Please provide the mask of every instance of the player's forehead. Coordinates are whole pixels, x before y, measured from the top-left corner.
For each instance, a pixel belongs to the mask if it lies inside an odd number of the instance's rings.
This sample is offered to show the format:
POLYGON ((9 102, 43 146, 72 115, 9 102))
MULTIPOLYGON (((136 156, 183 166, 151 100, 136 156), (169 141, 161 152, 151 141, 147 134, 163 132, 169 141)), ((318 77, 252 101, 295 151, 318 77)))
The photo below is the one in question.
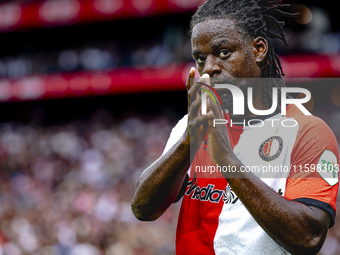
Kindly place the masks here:
POLYGON ((213 45, 220 41, 228 41, 235 44, 236 43, 241 44, 245 40, 244 32, 236 25, 234 21, 228 18, 221 19, 209 19, 205 21, 201 22, 197 24, 193 27, 191 40, 192 42, 192 50, 199 48, 213 45))

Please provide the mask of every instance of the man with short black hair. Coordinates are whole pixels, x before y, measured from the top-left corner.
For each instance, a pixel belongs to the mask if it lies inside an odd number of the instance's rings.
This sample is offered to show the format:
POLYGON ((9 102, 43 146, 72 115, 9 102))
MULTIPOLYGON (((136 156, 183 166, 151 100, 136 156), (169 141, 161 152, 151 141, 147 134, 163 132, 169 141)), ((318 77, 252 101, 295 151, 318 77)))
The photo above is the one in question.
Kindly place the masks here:
POLYGON ((331 178, 315 171, 310 171, 306 165, 320 166, 327 162, 337 165, 340 159, 336 139, 329 127, 321 120, 313 116, 302 114, 297 107, 288 106, 286 115, 280 115, 280 109, 268 116, 257 116, 248 110, 241 116, 233 116, 231 95, 230 91, 220 90, 222 106, 214 101, 219 101, 214 93, 216 84, 233 83, 246 93, 248 86, 247 80, 263 81, 253 87, 253 105, 256 110, 267 110, 273 104, 272 95, 273 88, 281 89, 284 84, 282 78, 282 68, 270 42, 270 38, 278 38, 286 42, 282 29, 283 23, 276 19, 274 15, 294 16, 280 10, 287 5, 278 5, 277 1, 251 0, 209 0, 200 6, 192 19, 191 26, 192 52, 201 78, 195 83, 191 82, 195 76, 195 69, 190 70, 187 84, 189 105, 187 114, 177 125, 172 132, 162 156, 144 171, 139 177, 132 205, 133 212, 138 219, 148 221, 157 219, 172 203, 184 196, 178 222, 176 240, 176 254, 316 254, 322 246, 326 236, 328 228, 334 225, 335 203, 338 190, 338 175, 334 171, 331 178), (282 167, 272 178, 266 178, 250 171, 244 171, 248 166, 282 167), (207 92, 214 97, 207 97, 207 114, 202 114, 201 90, 207 92), (278 124, 288 120, 294 120, 298 125, 286 129, 278 124), (212 174, 207 172, 207 167, 214 170, 229 166, 229 171, 212 174), (215 125, 215 119, 226 120, 227 125, 215 125), (249 123, 255 120, 265 124, 260 128, 249 123), (239 123, 241 118, 246 125, 229 125, 234 121, 239 123), (304 171, 296 171, 300 166, 304 171), (287 173, 281 169, 289 169, 287 173))

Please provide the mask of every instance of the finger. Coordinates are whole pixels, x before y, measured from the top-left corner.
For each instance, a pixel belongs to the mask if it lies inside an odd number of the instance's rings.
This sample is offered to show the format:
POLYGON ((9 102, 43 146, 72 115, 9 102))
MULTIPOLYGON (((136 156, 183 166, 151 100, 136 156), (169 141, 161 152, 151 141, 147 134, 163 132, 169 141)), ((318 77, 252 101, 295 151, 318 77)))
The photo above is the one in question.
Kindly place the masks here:
POLYGON ((209 96, 207 99, 207 114, 210 118, 213 114, 214 117, 214 112, 211 105, 211 101, 213 101, 209 96))
POLYGON ((189 91, 192 86, 192 84, 193 84, 196 71, 194 67, 192 67, 189 72, 188 79, 187 77, 186 87, 188 95, 187 94, 188 100, 188 113, 190 110, 190 106, 192 102, 191 101, 191 97, 189 91))
POLYGON ((198 128, 199 126, 203 124, 208 123, 209 119, 210 118, 206 118, 208 117, 204 115, 204 116, 202 115, 200 116, 199 116, 194 119, 190 122, 190 126, 194 128, 198 128))
POLYGON ((208 108, 207 112, 209 113, 213 113, 213 115, 217 118, 224 118, 223 116, 223 112, 221 108, 221 106, 217 100, 216 102, 218 103, 213 102, 213 100, 209 100, 211 101, 208 104, 207 102, 208 106, 207 108, 208 108))
POLYGON ((199 88, 201 85, 197 83, 194 83, 191 87, 188 92, 188 97, 190 104, 194 101, 200 97, 201 96, 197 93, 199 89, 199 88))
POLYGON ((215 130, 211 128, 213 128, 213 119, 209 119, 208 124, 208 131, 209 133, 213 131, 215 130))
MULTIPOLYGON (((218 118, 223 118, 223 113, 221 104, 219 99, 215 92, 210 89, 211 88, 206 86, 205 89, 206 90, 210 92, 208 97, 207 98, 207 113, 212 112, 218 118)), ((206 83, 210 83, 210 79, 206 81, 208 82, 206 83)))
POLYGON ((193 67, 192 67, 189 72, 188 78, 187 80, 186 87, 187 91, 189 91, 191 87, 191 86, 193 83, 195 77, 196 69, 193 67))
POLYGON ((201 96, 200 95, 199 92, 200 92, 199 88, 202 87, 202 84, 206 84, 210 85, 210 78, 208 74, 202 74, 204 75, 200 78, 198 80, 193 86, 191 86, 190 90, 188 92, 189 99, 192 99, 192 101, 196 99, 201 96))
POLYGON ((200 88, 201 88, 199 91, 200 95, 202 95, 202 93, 208 94, 205 92, 208 87, 207 86, 203 86, 206 84, 210 86, 211 82, 210 81, 210 76, 207 74, 203 74, 201 78, 196 82, 199 84, 200 84, 200 88))
POLYGON ((210 85, 210 76, 207 74, 203 74, 202 77, 199 78, 197 82, 200 86, 201 87, 207 87, 203 85, 206 85, 204 84, 210 85))
POLYGON ((211 85, 210 78, 209 74, 205 74, 207 73, 203 74, 202 76, 198 81, 206 84, 211 85))
POLYGON ((198 115, 198 110, 200 109, 201 103, 201 99, 199 98, 194 101, 192 103, 189 109, 190 109, 189 112, 189 118, 193 119, 194 118, 198 115))
POLYGON ((215 112, 213 109, 213 106, 215 106, 215 104, 211 98, 207 98, 207 117, 210 119, 215 119, 219 117, 216 117, 215 112))
POLYGON ((210 76, 207 74, 205 74, 201 77, 205 79, 202 79, 203 82, 201 82, 201 80, 197 81, 200 82, 203 87, 204 85, 205 84, 209 85, 210 86, 205 86, 205 88, 204 89, 209 91, 210 93, 209 95, 213 97, 213 101, 214 103, 219 105, 220 107, 219 103, 220 105, 220 99, 218 95, 215 93, 217 93, 214 89, 214 92, 211 88, 211 83, 210 76), (201 83, 205 83, 203 84, 201 83))

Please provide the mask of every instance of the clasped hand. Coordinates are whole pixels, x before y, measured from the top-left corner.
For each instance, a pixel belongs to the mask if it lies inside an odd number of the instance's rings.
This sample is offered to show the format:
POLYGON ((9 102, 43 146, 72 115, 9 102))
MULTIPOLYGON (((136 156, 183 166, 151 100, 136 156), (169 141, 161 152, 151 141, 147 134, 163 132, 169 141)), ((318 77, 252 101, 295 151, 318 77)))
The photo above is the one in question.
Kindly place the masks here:
POLYGON ((196 151, 190 152, 196 154, 196 152, 203 141, 206 137, 208 139, 209 151, 214 163, 220 165, 228 163, 229 156, 234 155, 230 143, 227 128, 225 124, 216 124, 214 120, 220 119, 224 119, 224 116, 219 99, 215 93, 209 88, 211 86, 209 74, 205 74, 196 82, 194 82, 195 74, 195 70, 193 67, 190 71, 187 83, 188 99, 188 123, 187 134, 190 138, 191 149, 196 151), (203 93, 207 93, 206 108, 207 109, 206 114, 202 115, 202 100, 201 96, 203 93), (211 98, 212 95, 215 98, 211 98))

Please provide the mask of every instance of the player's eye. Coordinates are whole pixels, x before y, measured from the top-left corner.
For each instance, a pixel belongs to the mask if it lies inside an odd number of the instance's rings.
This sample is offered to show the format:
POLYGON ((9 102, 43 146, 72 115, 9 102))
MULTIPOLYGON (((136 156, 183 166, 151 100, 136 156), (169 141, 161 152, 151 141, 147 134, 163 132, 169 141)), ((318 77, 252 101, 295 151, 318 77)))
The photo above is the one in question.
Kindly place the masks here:
POLYGON ((229 56, 231 52, 229 50, 225 49, 221 50, 220 49, 219 56, 220 58, 224 58, 229 57, 229 56))
POLYGON ((198 57, 197 56, 196 61, 198 64, 202 64, 205 60, 205 58, 203 57, 198 57))

